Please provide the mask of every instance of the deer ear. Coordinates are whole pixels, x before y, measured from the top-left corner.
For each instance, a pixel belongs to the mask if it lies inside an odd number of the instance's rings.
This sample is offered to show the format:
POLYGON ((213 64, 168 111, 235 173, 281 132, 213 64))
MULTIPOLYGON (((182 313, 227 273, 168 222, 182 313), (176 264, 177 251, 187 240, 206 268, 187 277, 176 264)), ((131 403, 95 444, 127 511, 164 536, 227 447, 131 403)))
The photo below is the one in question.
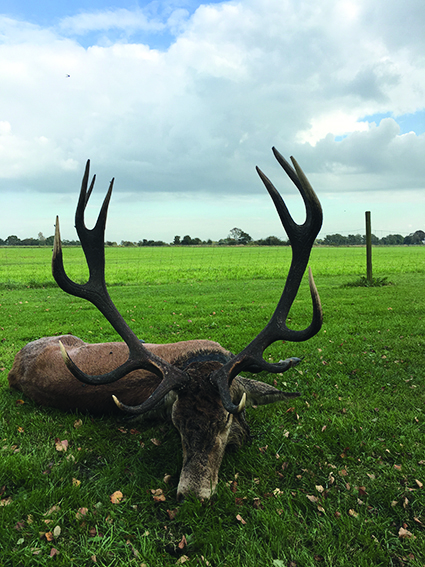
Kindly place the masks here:
POLYGON ((295 393, 283 392, 274 387, 262 382, 237 376, 232 383, 231 388, 232 399, 235 401, 240 399, 244 392, 246 395, 246 406, 249 407, 255 405, 265 405, 283 400, 300 396, 300 393, 295 393))

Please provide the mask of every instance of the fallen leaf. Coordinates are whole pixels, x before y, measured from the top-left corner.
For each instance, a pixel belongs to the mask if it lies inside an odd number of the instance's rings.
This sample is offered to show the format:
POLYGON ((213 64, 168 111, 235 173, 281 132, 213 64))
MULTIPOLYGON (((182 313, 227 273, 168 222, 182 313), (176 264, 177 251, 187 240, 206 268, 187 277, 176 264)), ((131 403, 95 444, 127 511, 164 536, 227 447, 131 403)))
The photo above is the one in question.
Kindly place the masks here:
POLYGON ((18 427, 17 430, 19 433, 24 433, 24 429, 22 427, 18 427))
POLYGON ((56 505, 53 505, 48 511, 44 513, 44 517, 45 516, 51 515, 60 511, 60 506, 56 505))
POLYGON ((52 548, 49 555, 51 556, 49 557, 53 557, 59 554, 59 552, 56 548, 52 548))
POLYGON ((347 476, 348 474, 348 473, 346 469, 343 469, 341 470, 337 473, 341 476, 347 476))
POLYGON ((74 428, 78 429, 79 428, 83 425, 83 423, 81 419, 77 419, 79 420, 75 420, 74 425, 73 423, 74 428))
POLYGON ((322 512, 323 514, 325 511, 325 509, 320 505, 317 506, 318 511, 322 512))
POLYGON ((417 484, 419 488, 422 488, 423 487, 423 483, 417 479, 415 479, 415 481, 417 484))
POLYGON ((24 400, 20 399, 19 399, 15 401, 15 405, 23 405, 25 403, 24 400))
POLYGON ((177 565, 182 564, 189 560, 189 557, 185 555, 182 555, 176 562, 177 565))
POLYGON ((183 535, 181 540, 178 545, 179 549, 185 549, 183 548, 187 545, 187 541, 184 535, 183 535))
POLYGON ((397 470, 401 470, 402 468, 402 466, 400 465, 394 464, 394 467, 393 468, 397 470))
POLYGON ((88 512, 88 508, 84 507, 80 508, 79 508, 76 514, 76 519, 82 519, 88 512))
POLYGON ((77 487, 80 486, 81 482, 81 481, 75 478, 73 478, 72 481, 72 485, 77 487))
POLYGON ((336 518, 340 518, 341 517, 341 513, 339 511, 335 511, 334 514, 334 515, 336 518))
POLYGON ((398 501, 395 501, 395 500, 391 502, 391 506, 394 507, 398 504, 398 501))
POLYGON ((242 516, 238 514, 237 516, 236 514, 236 519, 244 525, 246 524, 246 521, 241 517, 242 516))
POLYGON ((176 519, 175 518, 178 513, 179 509, 177 507, 176 509, 170 510, 167 509, 167 513, 169 517, 170 520, 176 519))
POLYGON ((96 555, 92 555, 91 558, 91 560, 95 563, 97 563, 97 559, 96 555))
POLYGON ((155 438, 152 438, 151 441, 155 446, 159 446, 161 445, 161 441, 155 438))
POLYGON ((56 526, 53 531, 53 535, 56 539, 57 538, 59 537, 61 533, 61 529, 60 526, 56 526))
POLYGON ((411 532, 406 529, 402 527, 399 529, 398 536, 401 539, 412 539, 410 538, 416 539, 416 538, 411 532))
POLYGON ((316 490, 320 493, 323 493, 324 491, 324 487, 321 485, 315 485, 316 490))
POLYGON ((352 509, 351 508, 348 512, 349 515, 353 517, 358 517, 359 514, 354 510, 352 509))
POLYGON ((167 474, 165 474, 163 480, 164 483, 166 484, 170 484, 171 478, 172 478, 171 475, 167 474))
POLYGON ((44 533, 44 535, 47 541, 53 541, 53 536, 52 532, 46 532, 48 533, 44 533))
POLYGON ((115 504, 119 504, 121 501, 123 497, 123 495, 121 491, 115 491, 110 497, 110 499, 111 503, 115 504))
POLYGON ((376 480, 374 479, 376 478, 374 474, 366 473, 368 477, 372 480, 376 480))
POLYGON ((319 502, 319 498, 313 495, 306 495, 306 496, 311 502, 315 503, 319 502))
POLYGON ((66 452, 68 449, 68 444, 69 446, 68 440, 62 440, 62 441, 58 438, 56 438, 55 441, 55 447, 57 451, 62 452, 60 451, 66 452))

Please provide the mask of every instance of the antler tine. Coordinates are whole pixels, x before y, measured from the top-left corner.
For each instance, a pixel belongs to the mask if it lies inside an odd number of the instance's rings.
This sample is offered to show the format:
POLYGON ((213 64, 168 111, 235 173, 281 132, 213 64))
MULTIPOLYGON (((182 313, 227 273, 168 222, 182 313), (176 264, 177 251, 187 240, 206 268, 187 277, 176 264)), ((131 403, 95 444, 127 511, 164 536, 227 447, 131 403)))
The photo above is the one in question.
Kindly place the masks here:
POLYGON ((129 348, 129 356, 126 362, 109 373, 97 376, 89 376, 80 370, 61 346, 62 354, 67 366, 74 376, 83 382, 89 384, 104 384, 114 382, 134 370, 141 368, 151 371, 162 378, 162 382, 145 404, 141 412, 148 411, 170 390, 177 387, 188 378, 186 374, 149 352, 127 324, 113 303, 106 288, 105 272, 104 235, 108 208, 113 187, 113 178, 104 200, 96 223, 93 229, 87 229, 84 220, 84 212, 94 186, 95 176, 87 190, 89 175, 90 163, 88 159, 86 166, 75 216, 75 223, 77 231, 89 268, 89 280, 84 284, 78 284, 70 279, 66 274, 64 269, 60 237, 59 220, 57 216, 52 263, 52 272, 57 283, 65 292, 88 300, 97 307, 123 339, 129 348))
POLYGON ((313 306, 313 315, 311 324, 305 329, 301 331, 295 331, 288 328, 286 324, 287 316, 298 291, 309 257, 312 246, 322 224, 322 211, 319 200, 298 163, 291 157, 294 168, 285 160, 277 150, 273 147, 273 153, 280 164, 298 189, 303 198, 306 210, 306 221, 300 225, 294 222, 281 196, 269 179, 268 179, 257 166, 257 171, 272 199, 291 244, 292 250, 292 259, 289 271, 282 294, 275 311, 267 325, 248 346, 220 369, 215 372, 211 379, 219 390, 223 404, 229 412, 236 413, 236 408, 231 399, 229 385, 238 372, 244 369, 256 372, 266 370, 273 373, 282 372, 299 363, 300 359, 293 357, 276 364, 267 363, 263 358, 263 352, 269 345, 278 340, 293 341, 297 342, 306 340, 314 335, 320 330, 322 322, 322 313, 320 300, 310 268, 309 270, 309 283, 313 306))

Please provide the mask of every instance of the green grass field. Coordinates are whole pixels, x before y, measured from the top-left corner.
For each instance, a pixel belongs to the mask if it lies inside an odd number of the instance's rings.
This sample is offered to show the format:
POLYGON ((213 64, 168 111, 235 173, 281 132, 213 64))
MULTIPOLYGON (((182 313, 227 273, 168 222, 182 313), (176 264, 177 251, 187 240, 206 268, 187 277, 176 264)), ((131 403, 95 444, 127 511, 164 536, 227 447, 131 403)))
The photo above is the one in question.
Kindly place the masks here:
MULTIPOLYGON (((302 364, 281 376, 261 374, 259 378, 284 389, 301 391, 302 396, 289 405, 277 404, 247 411, 254 438, 252 444, 224 457, 216 498, 206 503, 188 500, 179 506, 174 498, 182 460, 179 435, 170 424, 139 423, 135 426, 112 419, 70 414, 38 406, 7 387, 7 375, 16 352, 31 339, 70 332, 91 343, 118 339, 112 328, 90 304, 67 295, 50 282, 50 249, 0 249, 0 436, 0 566, 56 565, 155 566, 181 565, 298 567, 317 566, 425 566, 425 466, 424 313, 425 247, 385 247, 373 249, 374 276, 387 277, 392 285, 376 288, 344 287, 366 273, 364 248, 314 248, 310 262, 323 303, 324 323, 321 333, 306 343, 277 343, 267 350, 267 358, 305 357, 302 364), (152 491, 161 488, 166 501, 154 502, 152 491), (114 505, 109 497, 118 490, 124 494, 120 503, 114 505), (58 440, 68 440, 68 451, 57 451, 58 440), (172 484, 165 484, 164 475, 171 474, 172 484)), ((289 248, 216 248, 163 248, 107 249, 107 278, 114 301, 139 337, 156 343, 208 337, 237 353, 266 325, 280 295, 291 257, 289 248)), ((290 315, 292 327, 301 329, 309 323, 311 308, 307 282, 303 283, 290 315)), ((80 249, 64 249, 64 257, 71 276, 82 281, 86 273, 80 249)))

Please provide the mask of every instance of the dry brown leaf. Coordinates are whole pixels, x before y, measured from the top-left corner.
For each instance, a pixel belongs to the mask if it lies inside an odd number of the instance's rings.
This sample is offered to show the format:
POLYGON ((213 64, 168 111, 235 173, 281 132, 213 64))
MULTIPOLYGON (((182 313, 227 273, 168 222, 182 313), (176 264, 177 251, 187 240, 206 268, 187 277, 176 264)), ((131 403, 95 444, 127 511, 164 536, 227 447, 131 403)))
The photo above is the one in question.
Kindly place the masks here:
POLYGON ((15 401, 15 405, 23 405, 25 403, 24 400, 20 399, 19 399, 15 401))
POLYGON ((110 497, 110 499, 111 503, 115 504, 119 504, 123 498, 123 495, 121 491, 115 491, 110 497))
POLYGON ((398 501, 395 501, 395 500, 391 502, 391 506, 394 507, 398 504, 398 501))
POLYGON ((348 474, 348 473, 346 469, 343 469, 341 470, 337 473, 341 476, 347 476, 348 474))
POLYGON ((184 535, 183 535, 181 540, 178 545, 179 549, 183 550, 186 545, 187 545, 187 541, 184 535))
POLYGON ((417 479, 415 479, 415 481, 417 484, 419 488, 422 488, 423 487, 423 483, 417 479))
POLYGON ((238 514, 237 516, 236 514, 236 519, 244 525, 246 524, 246 521, 241 517, 242 516, 238 514))
POLYGON ((77 487, 80 486, 81 482, 81 481, 75 478, 73 478, 72 481, 72 485, 77 487))
POLYGON ((48 533, 44 533, 44 536, 48 542, 53 541, 53 536, 52 532, 46 532, 48 533))
POLYGON ((83 423, 81 419, 77 419, 79 420, 75 420, 74 425, 73 423, 74 428, 78 429, 79 428, 83 425, 83 423))
POLYGON ((95 563, 97 563, 97 559, 96 555, 92 555, 91 558, 91 560, 95 563))
POLYGON ((185 555, 182 555, 176 562, 177 565, 185 563, 187 561, 189 561, 189 557, 185 555))
POLYGON ((60 506, 56 505, 53 505, 48 511, 44 513, 44 516, 51 515, 60 511, 60 506))
POLYGON ((306 495, 306 496, 311 502, 315 503, 319 502, 319 498, 317 496, 311 495, 306 495))
POLYGON ((58 438, 56 438, 55 441, 55 447, 57 451, 62 452, 66 452, 68 449, 68 444, 69 446, 68 440, 62 440, 62 441, 58 438))
POLYGON ((315 485, 316 490, 320 493, 320 494, 324 492, 324 487, 321 485, 315 485))
POLYGON ((157 496, 153 496, 153 500, 156 502, 163 502, 167 499, 166 498, 164 494, 161 494, 157 496))
POLYGON ((53 557, 59 554, 59 552, 56 548, 52 548, 49 555, 51 556, 49 557, 53 557))
POLYGON ((172 476, 168 474, 165 474, 163 480, 164 483, 166 484, 170 484, 172 476))
POLYGON ((151 441, 155 446, 159 446, 161 445, 161 441, 155 438, 152 438, 151 441))
POLYGON ((349 515, 353 517, 358 517, 359 514, 354 510, 352 509, 351 508, 348 512, 349 515))
POLYGON ((403 508, 406 509, 409 505, 409 501, 405 496, 403 504, 403 508))
POLYGON ((401 470, 402 468, 402 466, 400 465, 394 464, 393 468, 397 470, 401 470))
POLYGON ((376 476, 374 474, 370 473, 366 473, 368 477, 372 480, 375 480, 376 476))
POLYGON ((341 517, 341 513, 339 511, 335 511, 334 514, 334 515, 336 518, 340 518, 341 517))
POLYGON ((171 510, 167 510, 167 514, 168 514, 170 520, 176 519, 175 518, 179 511, 179 509, 178 508, 171 510))
POLYGON ((318 511, 324 513, 325 511, 325 509, 320 505, 317 506, 318 511))
POLYGON ((88 508, 84 507, 80 508, 79 508, 76 514, 76 519, 82 519, 88 512, 88 508))
POLYGON ((411 532, 406 529, 402 527, 399 529, 398 536, 401 539, 412 539, 410 538, 416 539, 416 538, 411 532))

